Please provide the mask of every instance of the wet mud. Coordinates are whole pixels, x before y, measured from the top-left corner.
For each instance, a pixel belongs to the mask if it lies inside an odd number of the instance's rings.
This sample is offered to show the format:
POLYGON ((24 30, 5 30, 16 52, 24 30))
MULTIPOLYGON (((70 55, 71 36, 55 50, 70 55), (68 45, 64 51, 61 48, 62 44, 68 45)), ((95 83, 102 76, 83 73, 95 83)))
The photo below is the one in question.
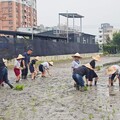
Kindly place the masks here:
MULTIPOLYGON (((108 76, 105 75, 105 68, 107 67, 101 67, 100 71, 97 71, 97 72, 99 76, 99 80, 97 86, 88 87, 88 90, 84 92, 77 91, 73 86, 74 82, 71 77, 72 73, 71 68, 71 63, 69 62, 64 62, 60 63, 56 63, 53 68, 52 66, 50 71, 52 75, 53 76, 47 76, 47 78, 41 78, 39 74, 36 79, 37 80, 32 81, 30 77, 28 77, 28 80, 21 80, 19 84, 24 84, 25 86, 24 90, 21 91, 11 90, 6 84, 5 87, 0 87, 0 120, 119 120, 120 118, 120 106, 119 102, 120 98, 120 89, 118 85, 118 81, 115 82, 113 87, 107 87, 107 84, 108 76)), ((15 81, 15 77, 13 71, 9 69, 9 77, 14 86, 16 85, 15 81)), ((103 58, 103 62, 102 62, 98 64, 103 65, 101 64, 109 61, 107 60, 109 59, 103 58)), ((82 60, 82 64, 86 63, 91 60, 82 60)), ((109 60, 114 62, 117 58, 110 58, 109 60)))

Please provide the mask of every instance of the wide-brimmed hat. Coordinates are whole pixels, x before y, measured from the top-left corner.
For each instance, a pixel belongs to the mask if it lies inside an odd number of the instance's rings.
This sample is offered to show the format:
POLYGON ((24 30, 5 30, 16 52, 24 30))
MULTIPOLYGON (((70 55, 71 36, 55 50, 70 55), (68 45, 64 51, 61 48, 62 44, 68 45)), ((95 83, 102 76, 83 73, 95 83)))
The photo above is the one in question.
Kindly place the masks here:
POLYGON ((38 55, 37 57, 36 55, 35 60, 39 61, 39 59, 40 59, 38 55))
POLYGON ((86 67, 92 70, 93 70, 92 65, 91 67, 90 63, 88 63, 84 65, 86 67))
POLYGON ((82 58, 79 53, 75 53, 72 57, 77 57, 82 58))
POLYGON ((107 68, 106 73, 107 75, 111 75, 115 73, 117 70, 114 66, 110 66, 112 67, 107 68))
POLYGON ((16 60, 24 58, 24 55, 23 57, 20 53, 16 59, 18 59, 16 60))
POLYGON ((3 58, 4 59, 2 59, 5 64, 7 62, 7 60, 3 58))
POLYGON ((93 59, 97 61, 100 61, 100 55, 99 55, 92 56, 93 59))
POLYGON ((51 61, 52 62, 47 62, 52 66, 53 66, 53 62, 51 61))

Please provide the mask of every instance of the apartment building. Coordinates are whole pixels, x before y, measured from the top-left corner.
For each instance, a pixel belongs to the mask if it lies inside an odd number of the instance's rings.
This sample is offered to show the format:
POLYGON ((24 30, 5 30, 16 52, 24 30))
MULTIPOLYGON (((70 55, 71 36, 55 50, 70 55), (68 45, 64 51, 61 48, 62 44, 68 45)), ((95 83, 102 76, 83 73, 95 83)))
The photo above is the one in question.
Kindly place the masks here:
POLYGON ((101 44, 106 44, 108 42, 113 39, 113 35, 115 32, 119 32, 119 29, 116 29, 108 23, 105 23, 101 24, 101 27, 99 29, 98 43, 98 44, 103 45, 101 44))
POLYGON ((29 27, 36 26, 37 24, 37 15, 36 0, 0 0, 0 30, 10 30, 15 31, 20 27, 29 27))

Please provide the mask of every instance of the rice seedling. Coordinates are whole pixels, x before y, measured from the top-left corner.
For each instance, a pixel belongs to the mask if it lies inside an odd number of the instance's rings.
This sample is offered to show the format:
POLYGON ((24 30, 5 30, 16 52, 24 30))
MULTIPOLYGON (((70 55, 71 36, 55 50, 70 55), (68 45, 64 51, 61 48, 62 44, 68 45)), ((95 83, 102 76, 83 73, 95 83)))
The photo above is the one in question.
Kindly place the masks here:
POLYGON ((90 120, 95 117, 93 115, 91 112, 89 115, 89 120, 90 120))
POLYGON ((24 89, 24 85, 21 85, 19 84, 15 86, 14 90, 16 90, 20 91, 24 89))

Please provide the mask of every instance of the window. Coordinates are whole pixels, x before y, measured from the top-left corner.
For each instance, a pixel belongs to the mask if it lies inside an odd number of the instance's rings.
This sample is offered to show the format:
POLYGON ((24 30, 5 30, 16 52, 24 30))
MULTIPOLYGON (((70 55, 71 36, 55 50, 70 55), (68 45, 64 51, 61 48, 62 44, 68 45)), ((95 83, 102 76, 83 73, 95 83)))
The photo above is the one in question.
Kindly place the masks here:
POLYGON ((9 17, 13 17, 12 14, 9 14, 9 17))
POLYGON ((12 5, 12 1, 8 1, 8 5, 12 5))
POLYGON ((101 34, 99 37, 100 38, 102 38, 101 34))
POLYGON ((9 24, 13 24, 13 21, 9 21, 9 24))

